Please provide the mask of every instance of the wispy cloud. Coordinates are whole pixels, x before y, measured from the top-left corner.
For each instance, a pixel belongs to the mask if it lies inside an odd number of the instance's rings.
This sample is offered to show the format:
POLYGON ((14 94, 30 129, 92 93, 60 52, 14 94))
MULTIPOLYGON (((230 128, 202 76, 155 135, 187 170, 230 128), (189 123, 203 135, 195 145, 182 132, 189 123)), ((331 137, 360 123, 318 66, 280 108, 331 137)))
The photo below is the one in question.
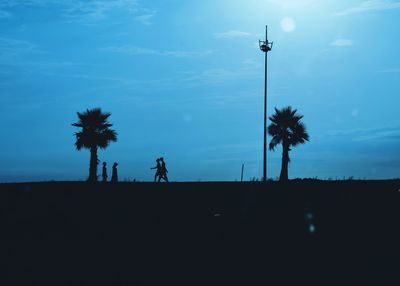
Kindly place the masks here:
MULTIPOLYGON (((213 86, 220 86, 236 84, 239 82, 245 82, 251 80, 259 80, 263 77, 256 66, 251 68, 244 66, 233 69, 220 68, 200 70, 189 70, 176 72, 171 74, 167 77, 158 77, 154 79, 133 79, 128 76, 124 77, 116 77, 105 75, 76 73, 70 74, 66 73, 54 72, 48 75, 58 76, 88 80, 97 80, 102 84, 96 85, 99 90, 123 90, 127 91, 140 90, 149 86, 165 91, 168 90, 175 91, 179 86, 179 89, 196 89, 200 86, 208 85, 213 86)), ((205 102, 212 102, 214 106, 225 106, 227 103, 239 101, 241 105, 244 97, 251 97, 253 93, 258 94, 258 92, 247 92, 241 96, 237 96, 238 92, 235 95, 229 94, 222 95, 219 93, 207 96, 203 95, 195 98, 191 97, 176 98, 176 100, 167 98, 163 104, 197 103, 198 101, 205 102)), ((157 105, 162 102, 157 98, 157 105)), ((153 104, 149 100, 148 104, 153 104)))
POLYGON ((109 0, 105 1, 99 0, 97 1, 72 1, 64 2, 65 8, 63 15, 66 18, 72 21, 79 22, 89 22, 102 20, 108 18, 108 13, 114 10, 120 9, 125 11, 131 14, 137 12, 138 9, 136 0, 109 0))
POLYGON ((149 10, 140 5, 139 0, 94 0, 90 1, 76 0, 1 0, 0 5, 1 10, 7 15, 8 11, 6 9, 20 6, 42 8, 56 8, 59 12, 62 18, 63 18, 69 22, 75 22, 87 24, 95 23, 107 19, 110 14, 116 11, 127 14, 137 21, 148 26, 150 24, 155 12, 149 10))
POLYGON ((135 21, 139 22, 144 25, 151 25, 152 23, 152 21, 156 13, 156 11, 147 11, 141 15, 139 15, 134 18, 135 20, 135 21))
POLYGON ((217 33, 214 33, 214 38, 223 39, 237 38, 242 37, 247 37, 253 35, 250 33, 241 31, 233 30, 229 30, 229 31, 217 33))
POLYGON ((135 46, 126 45, 124 46, 112 46, 103 48, 100 50, 111 52, 129 55, 153 55, 162 56, 183 57, 187 57, 202 56, 207 55, 212 53, 213 52, 209 50, 203 51, 185 51, 181 50, 171 51, 166 51, 151 49, 135 46))
POLYGON ((359 131, 359 135, 358 133, 356 137, 355 135, 355 141, 400 141, 400 130, 399 126, 395 126, 391 127, 386 127, 377 129, 369 130, 366 132, 359 131))
POLYGON ((19 40, 8 38, 0 37, 0 49, 3 51, 9 51, 18 50, 16 51, 25 50, 32 50, 37 46, 31 42, 19 40))
POLYGON ((233 151, 237 153, 243 152, 243 150, 250 151, 259 151, 260 146, 258 141, 248 141, 250 142, 246 142, 239 144, 234 144, 218 145, 203 147, 198 149, 198 151, 208 153, 206 152, 211 152, 216 151, 220 153, 222 151, 233 151))
POLYGON ((261 62, 254 58, 247 58, 242 61, 242 65, 247 66, 254 66, 252 67, 256 66, 259 67, 263 64, 261 62))
POLYGON ((262 78, 262 73, 260 73, 257 66, 250 68, 243 66, 243 67, 235 69, 218 68, 212 69, 208 69, 198 72, 194 72, 183 77, 182 76, 182 81, 192 87, 194 86, 207 84, 208 85, 223 85, 235 83, 242 81, 255 80, 253 79, 259 80, 258 79, 262 78))
POLYGON ((6 62, 12 62, 14 61, 25 54, 28 54, 34 52, 39 52, 38 46, 31 42, 27 41, 20 40, 0 37, 0 64, 2 64, 6 62))
POLYGON ((12 15, 11 13, 6 11, 0 10, 0 19, 9 18, 13 17, 12 16, 12 15))
POLYGON ((26 68, 29 70, 35 69, 36 70, 42 70, 68 68, 80 67, 89 65, 87 63, 67 61, 63 61, 35 60, 32 59, 32 56, 38 56, 48 55, 49 53, 41 48, 40 46, 32 42, 18 39, 6 38, 0 37, 0 66, 7 68, 13 67, 20 68, 26 68))
POLYGON ((331 44, 332 46, 343 47, 347 46, 351 46, 353 45, 353 41, 349 39, 338 39, 334 40, 331 44))
POLYGON ((388 68, 390 69, 385 69, 377 71, 379 73, 400 73, 400 68, 388 68))
POLYGON ((341 140, 346 141, 376 141, 383 142, 392 141, 400 142, 400 126, 392 125, 394 126, 387 126, 379 128, 363 129, 359 129, 351 131, 345 132, 334 132, 323 135, 325 139, 341 140))
POLYGON ((242 81, 257 80, 263 78, 263 64, 259 62, 253 58, 247 58, 242 61, 240 66, 231 69, 222 67, 220 68, 207 69, 200 71, 189 71, 185 73, 180 75, 180 80, 182 81, 182 85, 186 85, 190 87, 194 87, 200 85, 213 85, 217 86, 235 83, 242 81))
POLYGON ((344 16, 354 14, 367 12, 372 11, 380 11, 385 10, 400 9, 400 1, 382 0, 371 0, 369 1, 365 1, 355 6, 351 7, 348 8, 342 11, 334 13, 335 16, 344 16))

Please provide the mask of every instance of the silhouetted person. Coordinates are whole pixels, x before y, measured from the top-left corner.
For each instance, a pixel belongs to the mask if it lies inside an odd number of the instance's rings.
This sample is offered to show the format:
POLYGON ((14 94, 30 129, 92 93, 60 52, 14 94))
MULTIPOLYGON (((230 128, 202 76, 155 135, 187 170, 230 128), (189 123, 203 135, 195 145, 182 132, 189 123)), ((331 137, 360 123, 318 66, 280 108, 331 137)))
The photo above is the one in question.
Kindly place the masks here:
POLYGON ((111 182, 115 183, 118 182, 118 175, 117 168, 118 164, 116 162, 113 164, 112 171, 112 175, 111 182))
POLYGON ((157 177, 158 179, 161 175, 161 167, 160 160, 158 157, 156 160, 156 164, 157 163, 155 167, 149 168, 152 169, 156 169, 155 177, 154 178, 154 182, 158 181, 157 180, 157 177))
POLYGON ((168 182, 168 178, 167 175, 168 171, 166 167, 166 165, 164 161, 164 159, 162 156, 160 159, 161 164, 161 168, 159 177, 158 182, 160 182, 162 178, 163 179, 167 182, 168 182))
POLYGON ((107 182, 107 176, 108 178, 107 173, 106 162, 103 162, 102 173, 102 182, 105 183, 107 182))

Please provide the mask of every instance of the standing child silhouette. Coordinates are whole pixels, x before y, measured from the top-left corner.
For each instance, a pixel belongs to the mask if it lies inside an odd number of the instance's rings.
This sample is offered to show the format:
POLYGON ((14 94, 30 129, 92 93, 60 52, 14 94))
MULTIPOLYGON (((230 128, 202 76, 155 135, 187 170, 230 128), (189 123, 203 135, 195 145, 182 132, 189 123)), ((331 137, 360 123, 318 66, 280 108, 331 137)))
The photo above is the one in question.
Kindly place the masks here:
POLYGON ((118 173, 117 168, 118 164, 116 162, 113 164, 112 171, 112 175, 111 182, 115 183, 118 182, 118 173))
POLYGON ((108 178, 107 173, 106 162, 103 162, 102 173, 102 182, 105 183, 107 182, 107 176, 108 178))

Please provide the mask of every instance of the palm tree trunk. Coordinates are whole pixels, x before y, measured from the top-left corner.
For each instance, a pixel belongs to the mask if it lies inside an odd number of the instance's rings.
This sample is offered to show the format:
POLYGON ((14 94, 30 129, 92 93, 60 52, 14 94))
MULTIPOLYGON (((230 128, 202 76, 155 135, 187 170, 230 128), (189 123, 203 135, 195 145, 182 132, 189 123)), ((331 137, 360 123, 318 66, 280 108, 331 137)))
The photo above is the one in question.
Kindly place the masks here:
POLYGON ((89 176, 88 181, 91 182, 97 182, 97 168, 98 162, 97 151, 97 147, 91 147, 90 150, 90 161, 89 172, 89 176))
POLYGON ((282 155, 282 164, 281 168, 280 179, 278 179, 282 182, 288 181, 288 172, 289 154, 289 146, 288 144, 284 142, 282 145, 283 146, 282 155))

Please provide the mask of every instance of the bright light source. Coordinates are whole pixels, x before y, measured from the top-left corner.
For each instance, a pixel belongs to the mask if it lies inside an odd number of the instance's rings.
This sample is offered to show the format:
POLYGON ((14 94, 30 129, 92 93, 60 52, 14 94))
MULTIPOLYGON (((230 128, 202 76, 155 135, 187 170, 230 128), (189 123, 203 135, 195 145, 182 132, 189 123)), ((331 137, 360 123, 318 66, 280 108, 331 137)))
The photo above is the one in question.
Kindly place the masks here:
POLYGON ((295 23, 294 19, 293 19, 289 17, 286 17, 281 20, 281 27, 284 32, 290 32, 294 31, 296 27, 296 23, 295 23))

